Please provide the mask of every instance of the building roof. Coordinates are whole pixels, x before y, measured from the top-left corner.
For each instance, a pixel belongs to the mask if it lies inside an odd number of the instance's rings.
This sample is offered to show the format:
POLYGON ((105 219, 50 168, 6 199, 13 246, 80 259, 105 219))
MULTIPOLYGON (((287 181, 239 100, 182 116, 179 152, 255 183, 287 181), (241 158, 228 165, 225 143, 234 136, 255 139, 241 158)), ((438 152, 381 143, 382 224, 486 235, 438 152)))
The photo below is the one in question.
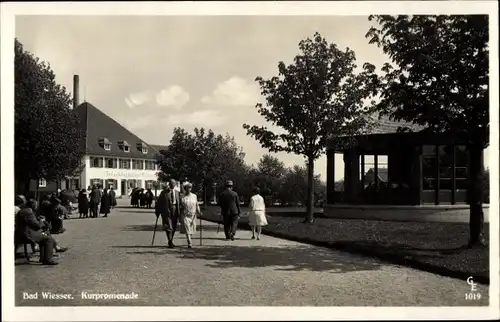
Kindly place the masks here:
POLYGON ((384 134, 397 133, 401 131, 401 130, 413 132, 417 132, 421 131, 426 127, 419 125, 402 121, 396 121, 390 120, 389 116, 376 117, 378 116, 372 116, 373 125, 368 129, 366 134, 384 134))
POLYGON ((150 147, 151 147, 157 151, 166 150, 168 146, 166 145, 150 145, 150 147))
POLYGON ((120 157, 150 159, 154 159, 157 152, 153 149, 141 139, 110 117, 88 102, 84 102, 77 107, 74 111, 78 115, 81 125, 85 130, 85 141, 80 144, 85 145, 86 154, 120 157), (122 149, 124 140, 131 146, 128 153, 122 149), (105 150, 102 144, 106 142, 111 144, 111 148, 109 151, 105 150), (148 148, 148 153, 142 153, 142 147, 148 148))

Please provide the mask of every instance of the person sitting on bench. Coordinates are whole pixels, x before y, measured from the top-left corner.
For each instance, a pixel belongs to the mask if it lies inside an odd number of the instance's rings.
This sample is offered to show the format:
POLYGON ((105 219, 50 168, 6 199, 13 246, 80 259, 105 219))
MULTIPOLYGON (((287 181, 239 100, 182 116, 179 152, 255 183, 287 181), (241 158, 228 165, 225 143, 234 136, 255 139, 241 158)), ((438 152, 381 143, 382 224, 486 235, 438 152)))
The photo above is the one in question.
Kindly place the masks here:
POLYGON ((15 244, 18 245, 29 243, 37 243, 40 248, 40 262, 45 265, 56 265, 59 263, 53 260, 53 254, 56 242, 51 235, 43 231, 43 223, 37 220, 35 214, 38 208, 37 200, 31 199, 24 205, 23 205, 17 214, 15 220, 15 244))

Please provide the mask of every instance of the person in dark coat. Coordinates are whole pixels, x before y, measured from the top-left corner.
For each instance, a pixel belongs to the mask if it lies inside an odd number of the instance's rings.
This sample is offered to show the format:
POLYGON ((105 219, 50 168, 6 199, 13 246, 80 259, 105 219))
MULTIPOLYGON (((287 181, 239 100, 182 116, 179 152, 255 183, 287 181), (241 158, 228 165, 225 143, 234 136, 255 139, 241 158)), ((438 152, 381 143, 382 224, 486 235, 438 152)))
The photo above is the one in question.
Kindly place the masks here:
POLYGON ((148 188, 146 192, 146 204, 147 208, 151 208, 152 206, 153 198, 153 194, 150 188, 148 188))
POLYGON ((39 207, 38 212, 39 215, 44 217, 49 220, 50 218, 51 213, 52 209, 52 205, 51 200, 52 196, 50 195, 45 195, 40 199, 40 203, 39 207))
POLYGON ((138 197, 139 190, 136 188, 134 188, 131 193, 131 206, 136 207, 138 206, 138 197))
MULTIPOLYGON (((15 198, 15 216, 26 204, 26 199, 24 195, 17 195, 15 198)), ((35 242, 31 242, 31 248, 33 253, 39 251, 38 247, 35 242)), ((17 251, 17 246, 15 250, 17 251)))
POLYGON ((35 214, 38 209, 38 204, 35 199, 30 199, 21 209, 16 215, 15 222, 15 244, 18 245, 26 243, 37 243, 40 248, 40 262, 45 265, 57 265, 58 263, 53 260, 53 254, 56 242, 51 235, 43 231, 44 224, 36 218, 35 214))
POLYGON ((79 218, 86 218, 88 217, 89 207, 89 201, 88 197, 87 192, 85 189, 81 189, 81 190, 78 196, 78 202, 79 214, 79 218))
POLYGON ((180 195, 178 191, 174 189, 176 184, 175 179, 170 179, 168 187, 164 187, 157 200, 155 206, 155 213, 157 217, 160 216, 162 217, 162 224, 167 236, 169 248, 174 248, 175 246, 173 242, 174 237, 177 227, 178 220, 180 212, 180 195))
POLYGON ((241 213, 239 196, 233 189, 233 183, 230 179, 226 183, 226 189, 220 195, 218 199, 218 205, 220 206, 223 219, 225 236, 226 236, 226 240, 235 240, 235 234, 237 230, 238 220, 241 213))
POLYGON ((116 193, 113 187, 111 187, 109 193, 111 200, 111 207, 115 207, 117 206, 116 193))
POLYGON ((67 215, 67 210, 62 204, 61 200, 58 198, 53 198, 52 202, 53 210, 52 208, 52 213, 50 218, 51 230, 50 229, 51 234, 59 234, 64 232, 65 230, 63 227, 63 220, 67 215))
POLYGON ((101 199, 100 208, 100 214, 104 214, 104 217, 107 217, 110 212, 111 206, 111 197, 107 189, 104 189, 101 199))
POLYGON ((89 204, 92 218, 96 218, 98 215, 99 204, 101 199, 101 195, 99 190, 98 190, 96 186, 93 186, 90 195, 90 199, 89 204))
POLYGON ((145 192, 143 188, 141 188, 139 194, 139 205, 142 209, 143 208, 146 206, 146 197, 145 192))

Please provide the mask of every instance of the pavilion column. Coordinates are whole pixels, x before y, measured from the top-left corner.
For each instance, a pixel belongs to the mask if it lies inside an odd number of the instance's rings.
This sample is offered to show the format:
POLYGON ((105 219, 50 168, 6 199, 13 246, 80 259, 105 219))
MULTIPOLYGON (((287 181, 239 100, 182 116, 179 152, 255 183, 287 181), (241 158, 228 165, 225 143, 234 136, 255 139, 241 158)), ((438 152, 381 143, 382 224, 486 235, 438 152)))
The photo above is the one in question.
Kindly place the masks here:
POLYGON ((327 150, 327 169, 326 173, 327 179, 326 177, 327 187, 327 194, 326 198, 327 200, 326 204, 333 204, 335 201, 335 151, 333 150, 327 150))
POLYGON ((345 201, 352 203, 356 203, 358 197, 360 185, 360 173, 359 156, 353 148, 349 150, 344 152, 345 173, 344 178, 344 185, 345 201))
POLYGON ((422 182, 423 181, 422 174, 422 157, 421 152, 422 146, 415 146, 411 154, 411 162, 410 181, 411 203, 415 205, 421 204, 421 200, 422 182))

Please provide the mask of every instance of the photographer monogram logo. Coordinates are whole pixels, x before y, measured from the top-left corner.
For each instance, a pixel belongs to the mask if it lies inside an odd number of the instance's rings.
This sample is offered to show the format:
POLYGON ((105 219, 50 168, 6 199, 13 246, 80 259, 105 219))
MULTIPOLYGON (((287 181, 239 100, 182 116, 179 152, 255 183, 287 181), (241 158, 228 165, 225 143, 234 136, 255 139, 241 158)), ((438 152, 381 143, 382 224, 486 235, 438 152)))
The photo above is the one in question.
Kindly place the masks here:
POLYGON ((465 299, 468 300, 474 301, 475 300, 480 300, 481 298, 481 294, 477 289, 477 283, 475 283, 472 276, 469 276, 466 281, 467 283, 470 287, 470 291, 466 293, 465 294, 465 299))

